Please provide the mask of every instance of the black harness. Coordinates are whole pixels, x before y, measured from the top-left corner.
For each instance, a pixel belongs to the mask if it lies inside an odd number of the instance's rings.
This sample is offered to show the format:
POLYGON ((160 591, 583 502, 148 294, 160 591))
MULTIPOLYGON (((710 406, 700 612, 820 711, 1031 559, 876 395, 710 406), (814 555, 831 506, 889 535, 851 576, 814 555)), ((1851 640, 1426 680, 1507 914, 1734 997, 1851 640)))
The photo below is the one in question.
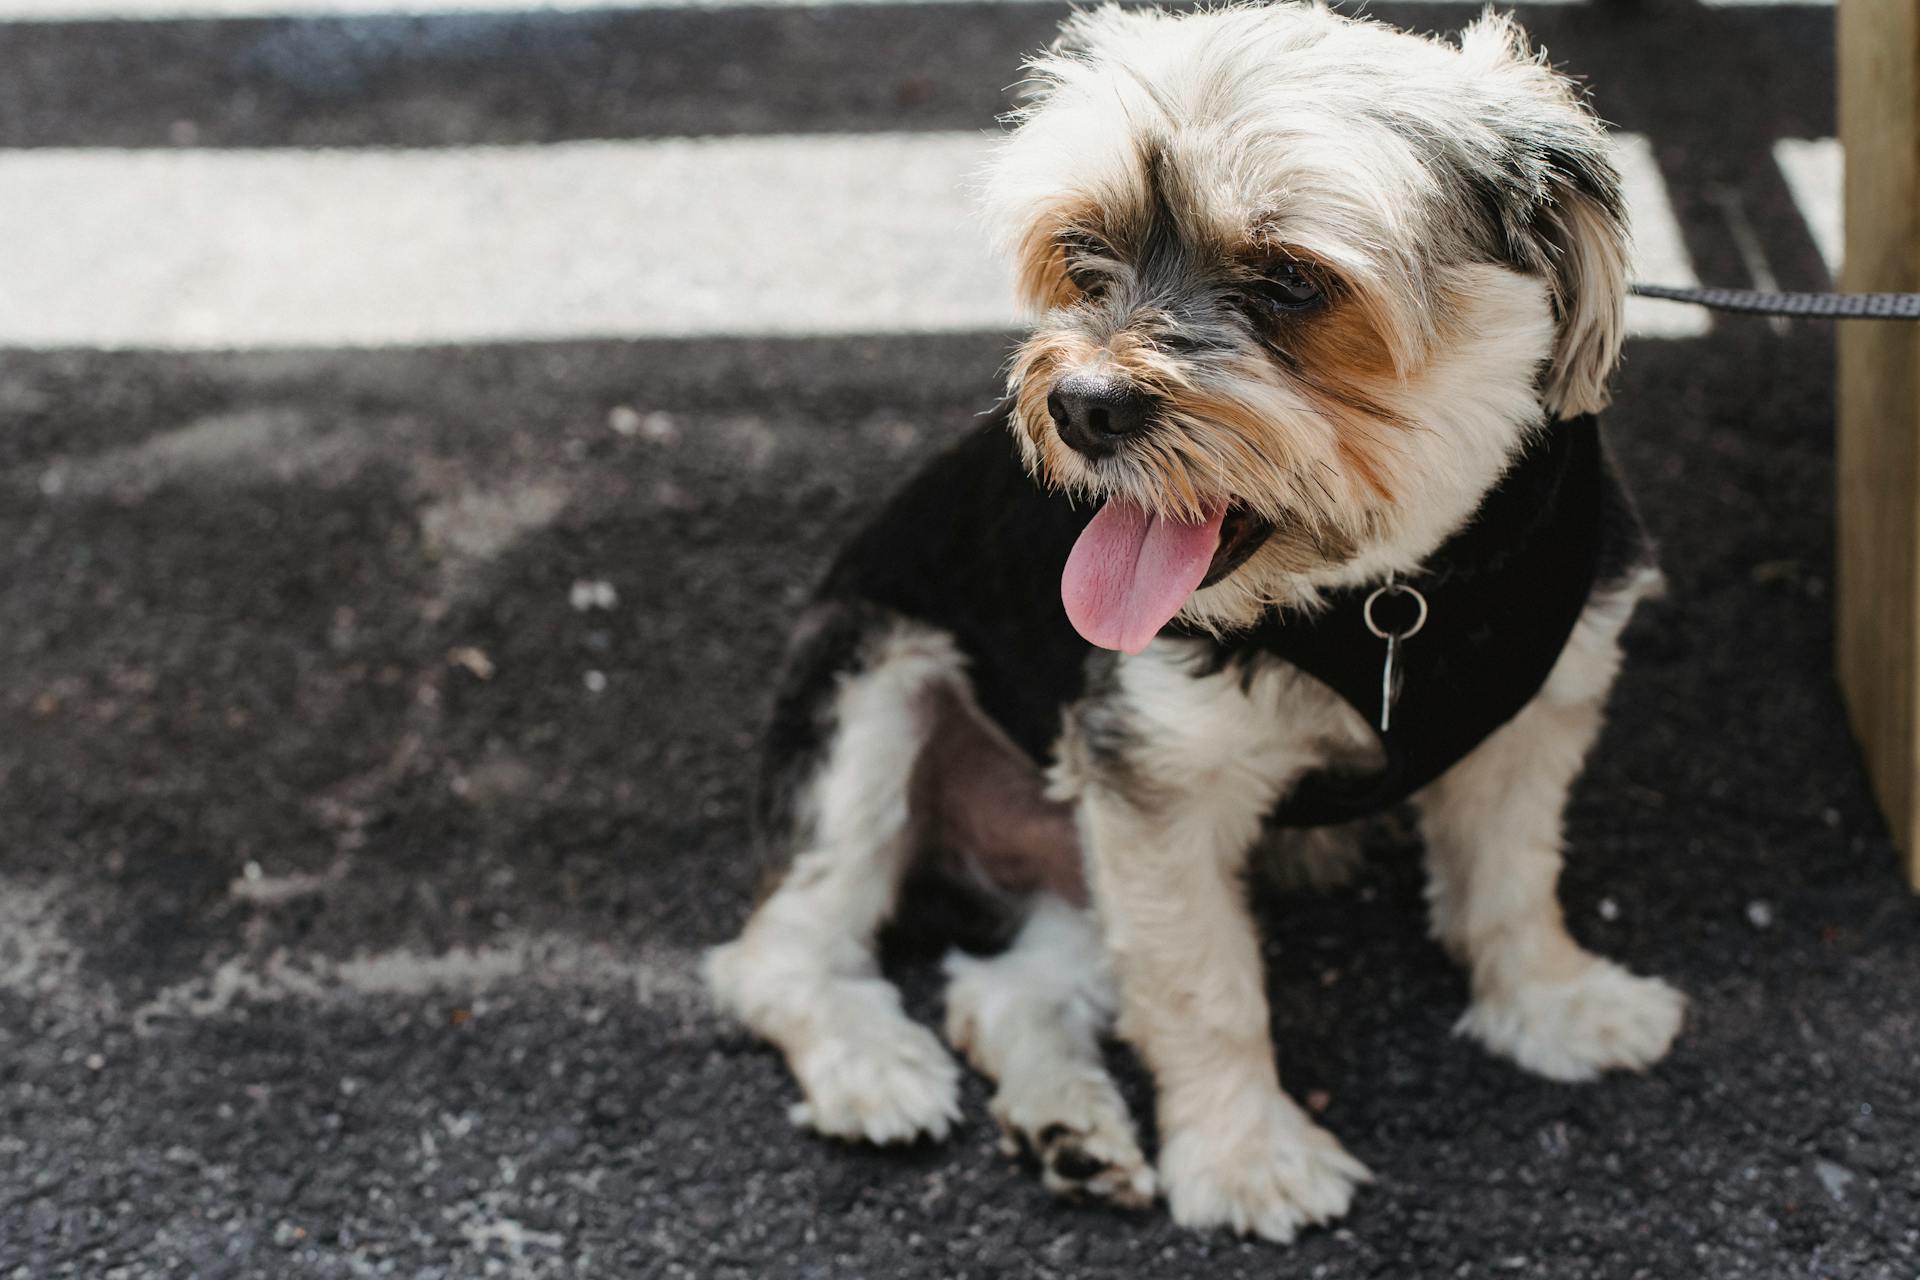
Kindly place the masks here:
MULTIPOLYGON (((1432 781, 1520 711, 1544 683, 1595 588, 1647 559, 1644 533, 1606 455, 1595 420, 1588 416, 1543 426, 1464 526, 1405 581, 1428 601, 1426 625, 1399 645, 1400 693, 1382 740, 1386 765, 1374 774, 1319 772, 1305 778, 1271 820, 1293 826, 1334 824, 1385 810, 1432 781)), ((878 605, 946 629, 967 656, 978 705, 1036 762, 1045 762, 1060 731, 1062 711, 1084 693, 1091 647, 1073 631, 1060 604, 1059 579, 1067 555, 1092 513, 1033 485, 1004 422, 986 421, 920 472, 843 551, 822 589, 825 600, 878 605)), ((1201 639, 1215 672, 1277 656, 1326 684, 1378 727, 1386 644, 1365 625, 1364 606, 1373 586, 1331 593, 1321 611, 1273 611, 1258 626, 1220 641, 1171 625, 1167 633, 1201 639)))
MULTIPOLYGON (((1441 775, 1520 711, 1545 682, 1598 583, 1619 576, 1647 555, 1642 527, 1610 467, 1594 417, 1550 423, 1508 471, 1465 526, 1426 560, 1420 573, 1401 580, 1427 601, 1425 623, 1398 646, 1399 677, 1389 728, 1380 733, 1385 766, 1368 774, 1321 772, 1306 776, 1270 819, 1284 826, 1338 824, 1390 808, 1441 775)), ((1216 670, 1244 663, 1259 654, 1279 657, 1329 686, 1380 731, 1386 641, 1367 626, 1364 608, 1374 585, 1331 593, 1326 608, 1312 613, 1277 613, 1215 648, 1216 670)), ((1387 619, 1377 603, 1375 623, 1403 631, 1410 619, 1387 619)))

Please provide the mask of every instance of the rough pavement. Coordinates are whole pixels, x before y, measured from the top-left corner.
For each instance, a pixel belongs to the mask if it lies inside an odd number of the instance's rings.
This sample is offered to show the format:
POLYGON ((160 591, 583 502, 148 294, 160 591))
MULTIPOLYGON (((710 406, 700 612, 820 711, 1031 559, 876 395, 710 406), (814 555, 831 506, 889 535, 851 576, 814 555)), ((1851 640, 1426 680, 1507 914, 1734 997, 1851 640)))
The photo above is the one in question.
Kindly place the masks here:
MULTIPOLYGON (((1566 897, 1574 930, 1594 948, 1684 987, 1694 1004, 1675 1055, 1650 1075, 1573 1088, 1532 1079, 1449 1035, 1465 986, 1424 935, 1415 854, 1386 848, 1348 889, 1262 896, 1283 1077, 1380 1177, 1347 1220, 1288 1249, 1185 1234, 1164 1219, 1058 1206, 995 1147, 978 1080, 951 1142, 890 1153, 828 1145, 786 1126, 791 1087, 776 1056, 708 1015, 692 976, 698 951, 736 928, 750 894, 743 839, 747 762, 786 620, 837 541, 905 470, 989 402, 1005 336, 571 344, 402 352, 208 356, 0 353, 0 1276, 1263 1276, 1833 1277, 1912 1280, 1920 1266, 1920 913, 1869 799, 1830 676, 1832 349, 1825 329, 1723 319, 1708 339, 1634 344, 1608 422, 1673 584, 1636 624, 1611 726, 1572 805, 1566 897)), ((203 145, 379 145, 688 132, 982 126, 1056 13, 1044 6, 939 7, 26 28, 0 39, 0 139, 8 145, 164 145, 166 121, 192 116, 203 145), (335 62, 274 56, 331 42, 335 62)), ((1826 281, 1765 149, 1774 137, 1831 135, 1831 10, 1651 3, 1528 10, 1560 60, 1592 75, 1609 118, 1653 137, 1702 278, 1747 284, 1724 217, 1732 193, 1791 289, 1826 281)), ((1380 6, 1380 13, 1429 28, 1459 25, 1467 6, 1380 6)), ((938 1012, 927 964, 902 969, 920 1015, 938 1012)))

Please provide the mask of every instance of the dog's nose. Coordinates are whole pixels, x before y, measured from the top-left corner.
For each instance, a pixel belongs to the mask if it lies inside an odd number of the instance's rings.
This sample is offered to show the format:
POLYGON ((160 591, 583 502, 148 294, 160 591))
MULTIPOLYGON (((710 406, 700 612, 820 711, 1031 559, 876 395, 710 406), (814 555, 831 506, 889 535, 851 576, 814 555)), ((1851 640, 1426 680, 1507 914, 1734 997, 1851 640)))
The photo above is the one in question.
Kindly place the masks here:
POLYGON ((1047 399, 1048 412, 1062 441, 1077 451, 1096 458, 1111 454, 1123 438, 1138 432, 1148 424, 1154 406, 1151 398, 1114 376, 1095 373, 1073 373, 1057 381, 1047 399))

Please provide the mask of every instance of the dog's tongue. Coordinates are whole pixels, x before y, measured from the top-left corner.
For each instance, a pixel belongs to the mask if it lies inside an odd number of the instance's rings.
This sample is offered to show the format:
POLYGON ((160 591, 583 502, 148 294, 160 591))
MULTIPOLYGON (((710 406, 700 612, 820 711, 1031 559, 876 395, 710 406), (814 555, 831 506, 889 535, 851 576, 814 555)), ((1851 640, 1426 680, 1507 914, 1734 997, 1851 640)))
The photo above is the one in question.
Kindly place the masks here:
POLYGON ((1203 581, 1217 547, 1227 504, 1211 506, 1202 522, 1188 524, 1157 516, 1118 496, 1108 500, 1084 530, 1070 553, 1060 587, 1067 616, 1081 636, 1096 646, 1135 654, 1143 650, 1203 581))

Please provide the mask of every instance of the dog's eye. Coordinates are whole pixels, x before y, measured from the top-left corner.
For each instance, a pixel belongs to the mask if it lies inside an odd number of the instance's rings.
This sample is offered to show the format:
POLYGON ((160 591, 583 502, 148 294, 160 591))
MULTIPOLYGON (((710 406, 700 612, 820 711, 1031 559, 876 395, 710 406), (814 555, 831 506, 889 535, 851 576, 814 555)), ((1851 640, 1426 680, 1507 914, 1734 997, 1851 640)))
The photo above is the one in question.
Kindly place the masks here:
POLYGON ((1283 311, 1300 311, 1312 306, 1323 298, 1323 289, 1308 271, 1295 262, 1284 261, 1267 268, 1253 292, 1266 306, 1283 311))
POLYGON ((1089 234, 1077 231, 1068 231, 1059 236, 1065 269, 1070 280, 1077 289, 1090 298, 1098 298, 1106 289, 1110 280, 1108 251, 1105 245, 1089 234))

